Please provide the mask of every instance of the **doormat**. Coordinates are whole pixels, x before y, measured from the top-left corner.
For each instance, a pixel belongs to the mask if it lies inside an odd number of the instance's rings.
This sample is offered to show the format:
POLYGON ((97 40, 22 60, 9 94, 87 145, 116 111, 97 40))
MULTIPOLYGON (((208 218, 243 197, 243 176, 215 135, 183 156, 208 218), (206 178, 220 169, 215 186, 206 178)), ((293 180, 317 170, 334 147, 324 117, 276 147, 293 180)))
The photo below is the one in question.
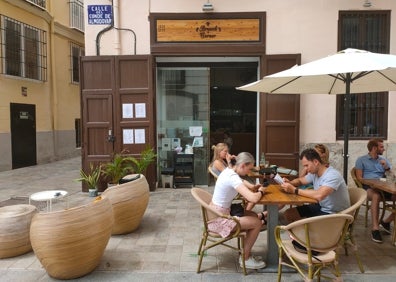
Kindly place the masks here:
MULTIPOLYGON (((2 201, 0 201, 0 207, 2 207, 12 205, 25 204, 29 204, 29 197, 23 196, 17 196, 13 197, 10 197, 12 198, 2 201)), ((36 206, 38 210, 42 210, 46 209, 46 202, 41 202, 31 201, 31 205, 32 205, 36 206)))

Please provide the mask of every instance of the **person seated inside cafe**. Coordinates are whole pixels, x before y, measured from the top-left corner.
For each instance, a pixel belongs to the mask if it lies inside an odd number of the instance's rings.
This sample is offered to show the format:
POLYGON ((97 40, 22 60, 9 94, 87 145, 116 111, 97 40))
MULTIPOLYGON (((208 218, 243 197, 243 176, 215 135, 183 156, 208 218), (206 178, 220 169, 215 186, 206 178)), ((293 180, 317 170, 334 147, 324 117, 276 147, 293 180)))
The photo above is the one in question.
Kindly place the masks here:
POLYGON ((301 164, 308 173, 304 176, 291 180, 284 178, 284 182, 281 186, 281 189, 285 192, 312 198, 318 201, 318 203, 289 208, 284 212, 283 217, 289 223, 304 218, 335 213, 337 213, 351 206, 347 186, 342 176, 339 171, 323 162, 323 161, 318 152, 315 149, 311 148, 303 151, 300 155, 301 164), (313 189, 298 189, 302 185, 306 185, 311 183, 313 185, 313 189))
POLYGON ((226 168, 233 165, 232 164, 232 163, 235 158, 235 156, 230 154, 229 151, 228 145, 225 143, 219 143, 217 144, 212 146, 213 153, 213 157, 212 161, 210 165, 212 169, 213 172, 218 175, 226 168))
POLYGON ((246 231, 246 235, 244 243, 245 258, 240 257, 239 262, 242 267, 242 260, 245 260, 245 268, 256 269, 264 268, 266 266, 265 262, 251 254, 251 250, 258 236, 262 226, 262 222, 257 216, 255 212, 247 210, 243 210, 234 209, 238 205, 232 205, 233 200, 238 193, 242 195, 247 201, 254 203, 258 203, 264 194, 265 188, 261 187, 254 191, 253 191, 247 187, 241 177, 246 175, 254 166, 255 160, 251 154, 247 152, 240 152, 235 158, 236 162, 234 166, 225 168, 218 178, 216 182, 212 199, 210 205, 224 214, 229 214, 238 217, 242 230, 246 231))
MULTIPOLYGON (((367 145, 368 153, 358 158, 355 163, 356 177, 360 182, 364 179, 378 179, 383 177, 391 171, 392 167, 389 161, 382 155, 385 150, 383 140, 378 138, 370 139, 367 145)), ((381 192, 368 186, 363 184, 363 188, 367 191, 367 196, 371 203, 372 234, 372 240, 377 243, 382 243, 382 237, 378 227, 381 226, 386 233, 391 234, 390 224, 394 218, 394 214, 392 213, 385 219, 380 221, 379 216, 379 206, 382 199, 381 192)), ((382 192, 386 200, 396 200, 396 196, 386 192, 382 192)))

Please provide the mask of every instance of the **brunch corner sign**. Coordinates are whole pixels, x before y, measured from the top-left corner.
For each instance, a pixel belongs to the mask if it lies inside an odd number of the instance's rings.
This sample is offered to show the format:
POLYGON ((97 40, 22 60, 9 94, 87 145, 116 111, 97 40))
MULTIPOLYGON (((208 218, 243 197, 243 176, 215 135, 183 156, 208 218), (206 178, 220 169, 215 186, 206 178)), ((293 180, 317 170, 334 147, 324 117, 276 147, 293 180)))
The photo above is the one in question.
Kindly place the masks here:
POLYGON ((191 42, 214 41, 218 42, 241 41, 245 41, 256 42, 260 41, 260 19, 222 19, 184 20, 180 19, 168 20, 164 20, 158 19, 156 22, 156 28, 157 42, 191 42))

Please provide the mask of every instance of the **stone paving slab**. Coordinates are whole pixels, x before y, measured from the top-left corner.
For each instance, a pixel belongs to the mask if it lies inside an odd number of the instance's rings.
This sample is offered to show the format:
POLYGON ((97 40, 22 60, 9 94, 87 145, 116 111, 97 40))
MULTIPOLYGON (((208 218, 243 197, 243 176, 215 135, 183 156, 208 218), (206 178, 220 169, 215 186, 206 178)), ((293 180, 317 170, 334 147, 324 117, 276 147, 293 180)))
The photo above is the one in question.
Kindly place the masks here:
MULTIPOLYGON (((189 188, 174 189, 170 188, 159 188, 150 194, 149 204, 140 226, 135 232, 125 235, 112 236, 107 246, 100 264, 90 275, 70 281, 231 281, 276 281, 277 273, 261 274, 249 269, 249 276, 244 276, 238 264, 238 258, 235 252, 227 248, 219 247, 209 250, 207 256, 203 258, 202 273, 196 275, 197 261, 196 254, 200 240, 201 228, 201 219, 200 208, 191 195, 189 188)), ((30 167, 0 173, 0 202, 15 196, 28 196, 36 192, 48 189, 60 189, 68 191, 68 203, 70 207, 87 203, 93 199, 81 191, 81 183, 74 181, 78 176, 81 161, 78 157, 49 164, 30 167)), ((391 236, 384 235, 384 244, 376 244, 370 240, 370 228, 364 228, 364 208, 362 208, 355 226, 355 236, 366 273, 360 274, 354 255, 345 256, 343 251, 340 252, 340 265, 343 275, 344 281, 394 281, 396 270, 396 248, 390 244, 391 236)), ((0 259, 0 281, 57 281, 48 276, 33 252, 13 258, 0 259)), ((252 252, 266 256, 266 232, 261 232, 252 252)), ((301 281, 300 275, 295 274, 284 274, 281 281, 301 281)), ((61 202, 53 204, 53 209, 61 209, 65 206, 61 202)), ((213 185, 204 189, 213 191, 213 185)), ((257 205, 255 209, 262 208, 257 205)))

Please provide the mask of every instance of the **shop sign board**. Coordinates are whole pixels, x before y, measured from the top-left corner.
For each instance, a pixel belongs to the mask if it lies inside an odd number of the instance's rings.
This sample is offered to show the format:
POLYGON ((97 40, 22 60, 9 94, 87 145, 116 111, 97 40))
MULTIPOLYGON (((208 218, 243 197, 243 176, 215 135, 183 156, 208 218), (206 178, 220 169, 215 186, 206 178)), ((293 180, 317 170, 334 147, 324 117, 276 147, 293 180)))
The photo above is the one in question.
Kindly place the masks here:
POLYGON ((260 27, 261 23, 259 18, 252 18, 250 19, 194 19, 190 20, 184 19, 157 19, 156 24, 156 30, 157 42, 201 42, 205 41, 218 42, 260 42, 260 27))

